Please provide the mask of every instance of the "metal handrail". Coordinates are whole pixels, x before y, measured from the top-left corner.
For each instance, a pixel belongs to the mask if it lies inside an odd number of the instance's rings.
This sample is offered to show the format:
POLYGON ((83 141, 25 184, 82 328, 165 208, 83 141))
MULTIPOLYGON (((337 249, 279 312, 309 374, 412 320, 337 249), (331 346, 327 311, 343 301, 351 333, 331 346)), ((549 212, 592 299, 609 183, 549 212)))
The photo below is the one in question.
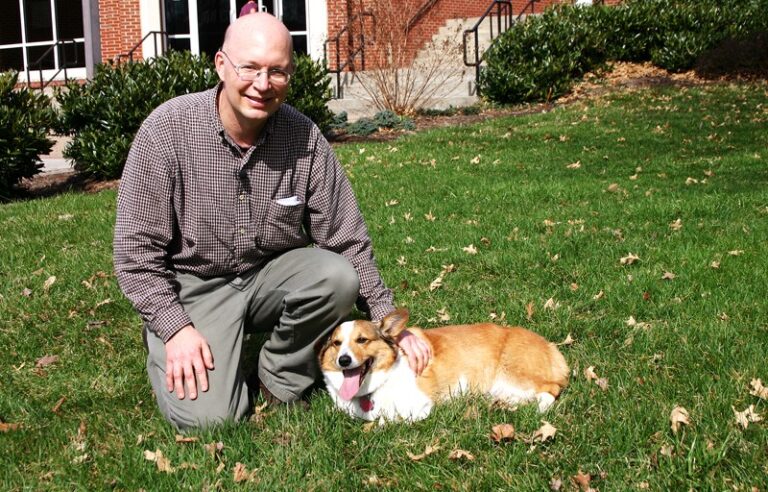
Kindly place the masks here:
POLYGON ((479 51, 479 28, 486 19, 490 17, 490 24, 491 30, 490 37, 492 42, 504 32, 508 30, 513 26, 515 22, 519 21, 529 8, 531 13, 535 13, 535 4, 540 0, 530 0, 522 9, 518 15, 514 18, 512 2, 507 0, 494 0, 492 2, 474 26, 464 31, 462 40, 463 46, 463 61, 466 66, 475 67, 475 81, 479 80, 480 72, 480 66, 482 63, 482 55, 479 51), (470 61, 468 58, 468 45, 467 40, 469 36, 472 36, 474 41, 474 56, 470 61), (496 19, 496 33, 494 33, 494 24, 493 19, 494 15, 496 19))
POLYGON ((134 46, 126 53, 118 54, 115 58, 116 63, 120 64, 123 59, 128 59, 128 63, 133 63, 135 53, 139 48, 143 46, 144 42, 151 36, 153 37, 154 51, 155 54, 163 54, 167 51, 169 42, 169 34, 165 31, 150 31, 134 46), (160 37, 160 46, 162 51, 158 53, 158 37, 160 37))
POLYGON ((328 69, 328 72, 336 74, 336 98, 342 98, 341 81, 341 73, 348 67, 355 68, 355 59, 360 55, 361 70, 365 70, 365 47, 367 43, 365 34, 364 23, 364 18, 369 17, 373 24, 373 34, 371 37, 375 36, 376 19, 373 13, 369 11, 365 11, 354 15, 350 18, 348 23, 333 37, 328 39, 324 44, 324 59, 327 66, 328 58, 328 45, 333 44, 335 48, 335 69, 328 69), (341 39, 345 33, 349 33, 348 36, 349 51, 346 59, 342 64, 340 55, 341 47, 341 39), (360 22, 361 28, 356 37, 350 28, 356 20, 360 22), (355 37, 359 38, 359 46, 355 49, 355 37))
POLYGON ((435 5, 439 0, 427 0, 418 8, 416 12, 409 20, 406 25, 405 30, 407 32, 435 5))
POLYGON ((74 39, 69 39, 65 40, 58 40, 52 45, 34 62, 27 65, 26 73, 27 77, 27 84, 31 84, 30 69, 36 66, 39 73, 39 78, 40 84, 39 88, 41 92, 55 79, 58 74, 64 71, 64 81, 68 81, 67 69, 69 64, 66 54, 66 45, 71 43, 74 48, 73 51, 75 56, 72 62, 75 67, 79 64, 79 59, 78 52, 76 48, 77 41, 74 39), (46 81, 43 80, 43 62, 51 53, 55 49, 60 49, 59 54, 59 69, 46 81))

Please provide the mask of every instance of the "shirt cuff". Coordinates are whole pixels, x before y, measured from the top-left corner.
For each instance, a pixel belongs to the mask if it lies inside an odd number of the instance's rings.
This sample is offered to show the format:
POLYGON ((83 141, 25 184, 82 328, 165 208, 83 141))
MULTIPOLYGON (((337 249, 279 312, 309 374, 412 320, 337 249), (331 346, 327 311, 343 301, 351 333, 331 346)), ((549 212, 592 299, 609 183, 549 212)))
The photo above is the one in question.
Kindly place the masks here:
POLYGON ((157 313, 155 317, 149 322, 149 329, 155 333, 165 343, 177 332, 186 326, 192 324, 191 319, 185 311, 182 306, 177 304, 157 313))
POLYGON ((395 310, 395 306, 387 303, 387 304, 376 305, 371 307, 369 315, 372 321, 379 321, 389 314, 395 310))

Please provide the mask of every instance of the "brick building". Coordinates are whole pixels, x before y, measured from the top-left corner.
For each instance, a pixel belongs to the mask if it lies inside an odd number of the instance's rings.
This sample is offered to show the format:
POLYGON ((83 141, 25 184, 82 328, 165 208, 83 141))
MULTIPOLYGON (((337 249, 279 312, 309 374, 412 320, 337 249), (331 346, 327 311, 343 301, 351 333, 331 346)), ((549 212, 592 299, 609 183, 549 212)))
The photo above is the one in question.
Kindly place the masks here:
MULTIPOLYGON (((66 67, 68 77, 84 78, 97 63, 114 59, 133 50, 133 58, 146 58, 161 54, 167 46, 212 55, 220 45, 226 26, 234 19, 247 0, 6 0, 7 8, 0 21, 0 70, 16 69, 22 73, 20 78, 32 82, 64 77, 63 71, 66 67)), ((380 27, 396 20, 411 30, 413 49, 428 39, 449 19, 479 17, 493 0, 258 0, 259 7, 281 18, 293 35, 295 50, 309 54, 316 59, 323 59, 327 39, 332 39, 347 26, 354 23, 359 13, 380 11, 382 5, 389 5, 398 15, 373 21, 380 27)), ((353 43, 350 38, 353 28, 339 35, 342 53, 353 43)), ((540 0, 532 3, 536 12, 559 0, 540 0)), ((526 0, 512 0, 515 15, 530 3, 526 0)))

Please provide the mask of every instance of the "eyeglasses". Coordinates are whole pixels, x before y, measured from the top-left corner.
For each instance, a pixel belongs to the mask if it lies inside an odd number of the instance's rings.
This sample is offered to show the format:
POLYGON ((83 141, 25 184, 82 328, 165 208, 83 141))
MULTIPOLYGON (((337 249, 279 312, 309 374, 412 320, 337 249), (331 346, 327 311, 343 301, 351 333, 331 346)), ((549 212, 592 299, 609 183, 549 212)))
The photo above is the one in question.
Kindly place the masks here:
POLYGON ((233 67, 240 80, 251 82, 259 79, 262 75, 266 74, 267 80, 273 85, 278 86, 287 84, 289 81, 292 74, 287 71, 279 68, 259 69, 251 65, 245 64, 235 64, 223 50, 219 50, 233 67))

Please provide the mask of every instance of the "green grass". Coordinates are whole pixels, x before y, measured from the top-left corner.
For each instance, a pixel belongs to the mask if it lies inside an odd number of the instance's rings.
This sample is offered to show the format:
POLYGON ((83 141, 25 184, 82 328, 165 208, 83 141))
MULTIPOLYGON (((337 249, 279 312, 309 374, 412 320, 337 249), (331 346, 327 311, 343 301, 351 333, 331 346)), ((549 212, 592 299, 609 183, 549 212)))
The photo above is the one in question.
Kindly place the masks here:
POLYGON ((514 410, 493 407, 481 399, 469 398, 437 408, 429 419, 415 424, 369 428, 333 410, 326 393, 315 394, 310 413, 283 409, 257 421, 199 432, 197 442, 179 443, 157 411, 145 374, 139 320, 118 290, 111 267, 111 239, 115 207, 115 192, 71 195, 0 205, 0 420, 21 426, 0 434, 0 490, 176 489, 345 490, 547 490, 552 479, 561 479, 565 491, 579 488, 570 479, 580 471, 592 475, 592 486, 602 490, 744 490, 765 485, 768 474, 768 434, 765 420, 740 428, 733 414, 750 406, 767 419, 766 402, 749 394, 753 377, 766 381, 768 230, 768 86, 761 84, 649 90, 615 95, 539 114, 414 134, 389 143, 347 144, 336 149, 350 176, 370 228, 382 274, 417 326, 443 325, 439 311, 456 323, 502 319, 505 324, 521 324, 557 342, 570 334, 576 343, 561 347, 574 372, 570 386, 546 416, 529 406, 514 410), (513 423, 518 439, 500 444, 489 439, 492 425, 513 423), (670 412, 678 405, 688 409, 691 421, 675 434, 670 428, 670 412), (557 428, 557 435, 545 443, 527 442, 544 419, 557 428), (175 470, 164 474, 143 454, 160 449, 175 470), (236 463, 255 471, 254 482, 234 482, 236 463), (583 375, 589 366, 608 383, 605 390, 583 375), (451 263, 441 288, 430 292, 429 284, 451 263), (469 451, 475 460, 449 460, 453 449, 469 451), (47 354, 59 357, 55 363, 38 369, 35 362, 47 354), (213 457, 204 445, 223 442, 223 452, 213 457), (408 456, 422 454, 429 445, 439 449, 417 462, 408 456), (619 262, 631 252, 641 259, 628 266, 619 262), (550 298, 560 306, 554 310, 543 307, 550 298), (53 275, 57 280, 45 291, 44 282, 53 275))

